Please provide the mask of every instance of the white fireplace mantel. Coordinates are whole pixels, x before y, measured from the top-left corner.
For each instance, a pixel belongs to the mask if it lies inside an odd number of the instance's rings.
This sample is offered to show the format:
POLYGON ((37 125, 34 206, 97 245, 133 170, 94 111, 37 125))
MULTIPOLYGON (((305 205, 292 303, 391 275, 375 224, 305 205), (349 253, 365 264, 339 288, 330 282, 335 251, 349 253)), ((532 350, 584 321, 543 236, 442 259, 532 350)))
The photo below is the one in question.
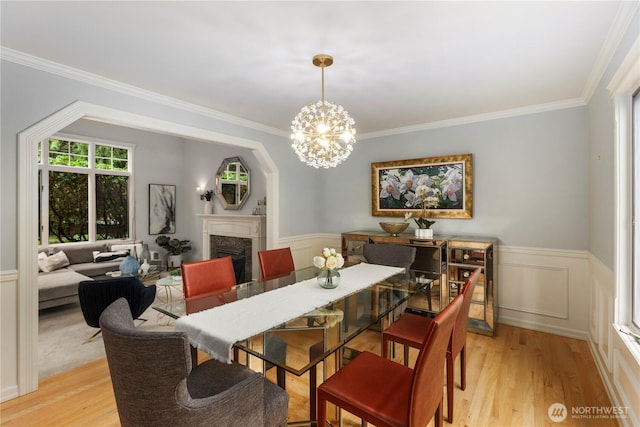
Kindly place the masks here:
POLYGON ((202 255, 203 259, 209 259, 211 251, 210 242, 210 236, 214 235, 221 236, 235 237, 251 239, 252 243, 252 276, 254 279, 260 277, 260 272, 257 252, 266 249, 266 216, 262 215, 227 215, 211 214, 213 215, 199 214, 198 217, 202 218, 203 224, 202 255))

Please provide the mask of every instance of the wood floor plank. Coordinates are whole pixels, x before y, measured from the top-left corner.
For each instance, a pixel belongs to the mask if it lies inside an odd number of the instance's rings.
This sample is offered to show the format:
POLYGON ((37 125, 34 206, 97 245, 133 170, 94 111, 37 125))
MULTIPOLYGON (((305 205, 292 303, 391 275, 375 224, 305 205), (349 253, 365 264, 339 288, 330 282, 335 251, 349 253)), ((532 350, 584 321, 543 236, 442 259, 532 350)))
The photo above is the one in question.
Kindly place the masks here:
MULTIPOLYGON (((611 405, 586 342, 579 340, 502 325, 498 325, 496 337, 488 337, 470 333, 467 339, 467 387, 465 391, 460 390, 459 361, 456 361, 455 413, 453 426, 491 427, 510 426, 532 427, 560 425, 551 421, 547 414, 548 406, 557 402, 562 403, 569 409, 569 416, 561 425, 570 426, 608 427, 619 425, 615 419, 572 419, 570 412, 572 407, 590 406, 607 407, 611 405)), ((106 360, 102 359, 40 381, 39 391, 0 404, 0 419, 3 427, 50 427, 91 426, 108 427, 120 425, 106 360)), ((300 377, 287 375, 287 391, 290 395, 289 421, 308 419, 308 374, 300 377)), ((367 331, 352 342, 350 346, 380 354, 380 332, 367 331)), ((360 426, 360 420, 343 411, 343 427, 360 426)), ((398 345, 394 360, 402 363, 402 350, 398 345)), ((410 353, 410 367, 415 363, 417 351, 412 349, 410 353)), ((275 382, 275 369, 267 371, 267 378, 275 382)), ((322 378, 321 366, 318 370, 318 380, 322 378)))

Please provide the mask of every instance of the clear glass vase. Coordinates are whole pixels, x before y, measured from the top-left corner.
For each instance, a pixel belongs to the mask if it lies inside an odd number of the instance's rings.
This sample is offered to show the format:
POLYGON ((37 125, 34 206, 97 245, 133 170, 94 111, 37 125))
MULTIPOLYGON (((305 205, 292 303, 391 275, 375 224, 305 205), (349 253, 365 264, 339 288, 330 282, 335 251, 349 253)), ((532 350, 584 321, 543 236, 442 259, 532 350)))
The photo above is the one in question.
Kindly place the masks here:
POLYGON ((340 278, 341 280, 340 274, 337 270, 331 269, 322 269, 318 275, 317 280, 320 286, 327 289, 332 289, 337 287, 340 283, 340 278))

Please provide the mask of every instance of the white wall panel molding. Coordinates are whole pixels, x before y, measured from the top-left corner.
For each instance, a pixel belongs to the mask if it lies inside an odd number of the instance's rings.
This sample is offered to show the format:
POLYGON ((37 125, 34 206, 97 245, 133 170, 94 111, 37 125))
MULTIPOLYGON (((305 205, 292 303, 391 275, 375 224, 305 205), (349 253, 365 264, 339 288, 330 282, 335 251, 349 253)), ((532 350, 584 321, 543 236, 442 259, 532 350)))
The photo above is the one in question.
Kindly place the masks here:
POLYGON ((588 293, 587 252, 581 251, 499 246, 499 260, 498 302, 499 318, 498 322, 520 327, 581 339, 587 339, 589 329, 588 312, 588 293))
POLYGON ((591 352, 599 372, 613 405, 620 407, 627 407, 627 416, 619 419, 621 426, 633 426, 640 425, 640 414, 636 403, 640 401, 640 362, 631 352, 624 342, 628 337, 619 333, 615 329, 615 300, 616 289, 614 272, 591 254, 589 260, 590 286, 590 310, 593 314, 590 324, 588 340, 591 352))
POLYGON ((16 270, 7 270, 5 271, 0 271, 0 285, 9 284, 13 283, 14 282, 18 279, 18 271, 16 270))
POLYGON ((18 362, 17 351, 17 308, 15 302, 17 297, 18 275, 18 270, 8 270, 4 271, 0 271, 0 334, 3 344, 0 349, 0 360, 2 376, 0 376, 0 401, 3 402, 18 396, 18 387, 17 366, 18 362))
POLYGON ((613 353, 613 380, 616 389, 620 395, 620 401, 617 406, 622 406, 627 408, 627 415, 625 425, 636 426, 640 425, 640 407, 637 405, 640 400, 640 373, 637 364, 633 366, 629 363, 629 359, 617 349, 613 353))
POLYGON ((290 237, 280 238, 278 247, 290 247, 294 260, 294 264, 297 269, 308 267, 313 265, 312 260, 314 256, 319 255, 324 247, 334 248, 339 252, 341 247, 341 235, 317 233, 290 237))
POLYGON ((505 309, 537 315, 565 319, 569 319, 569 272, 567 268, 561 268, 509 263, 500 263, 500 281, 505 281, 511 283, 518 283, 518 287, 508 286, 499 290, 499 306, 505 309), (544 299, 545 305, 541 304, 544 299))

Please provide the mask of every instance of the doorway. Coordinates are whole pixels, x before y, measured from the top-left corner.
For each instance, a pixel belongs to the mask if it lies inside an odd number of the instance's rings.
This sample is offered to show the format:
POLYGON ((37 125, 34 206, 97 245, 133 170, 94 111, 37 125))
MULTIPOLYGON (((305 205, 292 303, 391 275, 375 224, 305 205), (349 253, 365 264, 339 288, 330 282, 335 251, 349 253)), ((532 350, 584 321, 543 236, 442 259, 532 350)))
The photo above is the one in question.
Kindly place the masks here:
POLYGON ((18 333, 17 359, 22 362, 17 366, 18 376, 18 394, 22 395, 38 389, 38 298, 37 273, 38 269, 36 257, 37 249, 38 185, 37 175, 38 169, 36 163, 38 142, 51 136, 62 129, 80 119, 93 120, 119 126, 182 137, 199 141, 243 147, 252 150, 266 174, 266 197, 273 202, 267 206, 267 247, 273 247, 279 236, 279 218, 277 206, 279 205, 278 182, 278 168, 264 146, 259 142, 145 116, 122 111, 80 101, 76 101, 30 127, 18 135, 18 210, 20 214, 18 222, 18 317, 17 321, 18 333))

